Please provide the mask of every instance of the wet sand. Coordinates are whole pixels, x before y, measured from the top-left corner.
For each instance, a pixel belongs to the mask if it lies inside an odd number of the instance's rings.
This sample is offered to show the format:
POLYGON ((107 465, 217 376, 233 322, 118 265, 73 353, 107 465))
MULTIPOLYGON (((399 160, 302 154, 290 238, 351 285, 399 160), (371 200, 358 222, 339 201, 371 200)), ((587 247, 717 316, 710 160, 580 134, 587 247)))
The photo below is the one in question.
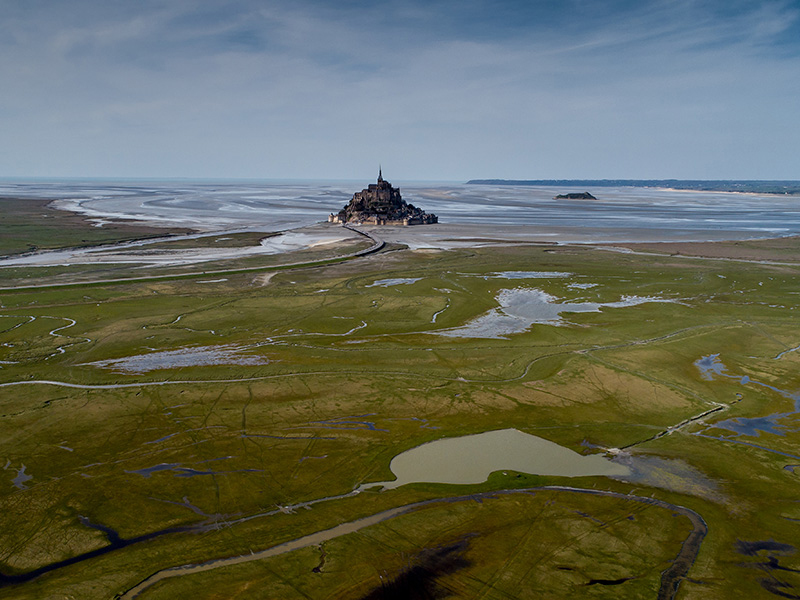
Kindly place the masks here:
POLYGON ((633 243, 627 242, 614 245, 625 248, 638 252, 649 252, 682 256, 693 256, 711 258, 723 258, 735 260, 762 261, 800 262, 800 236, 792 236, 779 238, 750 240, 736 240, 697 242, 677 242, 673 241, 665 242, 633 243))
MULTIPOLYGON (((800 223, 793 200, 748 195, 700 192, 684 193, 639 188, 605 189, 599 200, 590 202, 552 200, 559 188, 527 188, 444 184, 404 187, 405 197, 439 216, 440 224, 407 227, 391 226, 354 226, 352 230, 375 234, 390 244, 406 245, 410 250, 427 251, 514 244, 565 244, 610 245, 641 252, 747 260, 797 260, 800 237, 776 237, 798 235, 800 223)), ((80 221, 97 231, 96 225, 147 227, 146 236, 175 226, 205 232, 198 235, 218 235, 232 231, 283 232, 254 247, 148 250, 148 243, 118 244, 88 252, 54 253, 46 257, 28 255, 18 261, 0 260, 0 266, 100 262, 159 264, 176 262, 191 264, 258 254, 283 253, 337 243, 336 234, 351 237, 340 227, 321 221, 350 197, 349 187, 340 182, 335 185, 308 182, 295 184, 255 183, 208 185, 176 182, 149 185, 69 183, 12 186, 6 192, 29 198, 26 202, 48 204, 53 213, 61 212, 64 220, 80 221)))
MULTIPOLYGON (((526 225, 512 226, 460 224, 445 224, 410 226, 343 226, 318 223, 286 231, 263 240, 261 244, 249 247, 147 250, 149 245, 163 240, 163 238, 95 247, 34 252, 19 256, 0 258, 0 267, 111 263, 148 264, 199 264, 205 262, 239 258, 250 255, 281 254, 324 246, 335 248, 350 241, 359 233, 393 245, 406 246, 410 251, 431 252, 455 249, 514 245, 557 246, 573 245, 681 257, 697 257, 749 261, 800 263, 800 236, 768 239, 735 239, 736 232, 720 231, 713 233, 721 239, 710 241, 689 240, 692 232, 669 230, 658 231, 661 240, 653 240, 654 231, 649 229, 627 229, 601 230, 581 226, 550 228, 526 225)), ((173 239, 189 239, 196 235, 179 236, 173 239)))
POLYGON ((729 231, 703 231, 703 239, 697 239, 698 232, 674 229, 657 230, 630 228, 603 229, 581 226, 542 227, 527 225, 508 226, 440 223, 441 224, 404 227, 394 226, 360 226, 356 228, 367 233, 375 233, 388 243, 407 245, 410 250, 449 249, 517 244, 548 245, 578 244, 582 245, 622 247, 634 251, 757 260, 779 260, 800 257, 800 237, 752 239, 752 233, 729 231))

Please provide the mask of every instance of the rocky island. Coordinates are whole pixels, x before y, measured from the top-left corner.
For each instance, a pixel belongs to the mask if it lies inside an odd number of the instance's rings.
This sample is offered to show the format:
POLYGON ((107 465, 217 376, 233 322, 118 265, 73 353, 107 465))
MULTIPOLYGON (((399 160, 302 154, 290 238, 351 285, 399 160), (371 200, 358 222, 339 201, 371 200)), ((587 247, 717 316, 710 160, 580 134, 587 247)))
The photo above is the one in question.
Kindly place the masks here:
POLYGON ((560 194, 555 196, 554 199, 558 200, 559 199, 582 200, 594 200, 598 199, 588 192, 584 192, 582 193, 574 193, 560 194))
POLYGON ((381 169, 376 184, 371 184, 360 192, 356 192, 348 205, 336 214, 331 213, 328 219, 329 223, 351 223, 385 225, 409 225, 438 223, 438 217, 433 214, 429 214, 402 199, 399 188, 392 187, 390 183, 383 179, 381 169))

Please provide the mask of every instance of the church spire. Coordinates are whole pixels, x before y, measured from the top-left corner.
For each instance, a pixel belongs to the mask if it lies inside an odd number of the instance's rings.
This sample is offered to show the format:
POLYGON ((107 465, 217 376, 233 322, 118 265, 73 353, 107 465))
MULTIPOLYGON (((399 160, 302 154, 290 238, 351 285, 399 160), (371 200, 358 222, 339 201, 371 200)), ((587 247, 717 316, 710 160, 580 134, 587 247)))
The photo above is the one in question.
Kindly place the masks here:
POLYGON ((383 181, 382 174, 382 169, 380 165, 379 166, 379 174, 378 181, 379 183, 383 181))

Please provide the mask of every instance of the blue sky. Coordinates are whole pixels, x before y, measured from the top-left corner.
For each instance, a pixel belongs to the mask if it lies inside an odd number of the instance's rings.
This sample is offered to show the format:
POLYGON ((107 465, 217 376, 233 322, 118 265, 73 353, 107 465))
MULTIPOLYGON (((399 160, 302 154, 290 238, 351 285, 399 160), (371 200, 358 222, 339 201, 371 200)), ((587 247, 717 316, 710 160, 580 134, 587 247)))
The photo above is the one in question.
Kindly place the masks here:
POLYGON ((284 0, 0 0, 0 177, 183 177, 372 179, 379 162, 392 180, 465 180, 471 178, 661 178, 800 179, 800 1, 591 0, 432 0, 360 1, 284 0))

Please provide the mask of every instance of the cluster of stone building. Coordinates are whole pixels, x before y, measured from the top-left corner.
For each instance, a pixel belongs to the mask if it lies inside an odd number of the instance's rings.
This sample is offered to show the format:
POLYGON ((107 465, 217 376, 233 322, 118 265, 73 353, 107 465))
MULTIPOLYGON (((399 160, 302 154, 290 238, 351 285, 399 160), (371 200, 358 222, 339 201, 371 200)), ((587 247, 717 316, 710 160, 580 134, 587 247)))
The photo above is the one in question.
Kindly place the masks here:
POLYGON ((338 214, 331 213, 327 221, 333 223, 352 223, 382 225, 402 225, 431 224, 438 223, 438 217, 407 203, 402 199, 399 188, 392 187, 390 183, 382 178, 382 173, 379 169, 379 175, 376 184, 371 184, 365 189, 360 192, 356 192, 350 202, 338 214))

